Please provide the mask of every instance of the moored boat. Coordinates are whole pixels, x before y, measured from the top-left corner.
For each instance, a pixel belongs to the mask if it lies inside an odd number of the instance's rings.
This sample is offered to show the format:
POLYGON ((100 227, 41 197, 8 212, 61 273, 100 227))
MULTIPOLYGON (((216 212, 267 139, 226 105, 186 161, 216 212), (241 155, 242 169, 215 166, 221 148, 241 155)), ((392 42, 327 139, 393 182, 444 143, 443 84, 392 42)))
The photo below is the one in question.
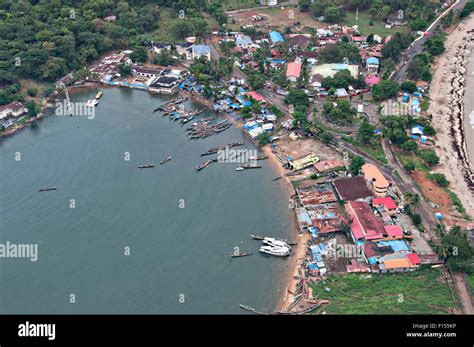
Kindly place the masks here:
POLYGON ((242 164, 241 167, 245 169, 253 169, 260 168, 263 166, 256 165, 246 164, 242 164))
POLYGON ((54 191, 58 189, 55 187, 49 187, 47 188, 42 188, 37 190, 40 192, 54 191))
POLYGON ((160 165, 161 165, 171 160, 172 158, 172 156, 170 156, 165 159, 161 161, 160 160, 160 165))
POLYGON ((243 168, 239 166, 240 167, 238 167, 234 170, 238 171, 242 171, 245 169, 243 168))
POLYGON ((285 257, 290 255, 290 249, 286 247, 281 247, 265 246, 261 246, 259 250, 259 252, 275 256, 285 257))
POLYGON ((263 243, 270 246, 277 247, 288 248, 289 250, 290 246, 284 241, 278 240, 274 238, 269 237, 265 237, 263 240, 263 243))
POLYGON ((140 169, 152 168, 156 166, 153 164, 144 164, 137 167, 140 169))
POLYGON ((103 95, 103 93, 104 92, 100 91, 96 94, 96 99, 100 99, 103 95))
POLYGON ((196 166, 195 169, 197 171, 199 171, 203 169, 209 165, 212 161, 213 160, 208 160, 196 166))

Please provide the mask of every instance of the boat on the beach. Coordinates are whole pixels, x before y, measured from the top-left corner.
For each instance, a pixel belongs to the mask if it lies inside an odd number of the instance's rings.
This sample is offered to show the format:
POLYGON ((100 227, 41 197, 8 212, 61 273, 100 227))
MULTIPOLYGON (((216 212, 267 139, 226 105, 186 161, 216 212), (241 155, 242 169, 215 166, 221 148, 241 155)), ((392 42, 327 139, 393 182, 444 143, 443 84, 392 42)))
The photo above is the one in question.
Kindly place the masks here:
POLYGON ((161 161, 160 160, 160 165, 161 165, 171 160, 172 158, 172 156, 170 156, 165 159, 161 161))
POLYGON ((40 192, 54 191, 58 189, 55 187, 49 187, 47 188, 42 188, 37 190, 40 192))
POLYGON ((103 93, 104 92, 100 91, 96 94, 96 99, 100 99, 103 95, 103 93))
POLYGON ((200 164, 195 167, 195 170, 198 172, 206 167, 211 163, 212 163, 212 160, 208 160, 200 164))
POLYGON ((153 164, 144 164, 137 167, 140 169, 152 168, 156 166, 153 164))
POLYGON ((285 257, 290 255, 290 249, 286 247, 263 246, 262 246, 261 246, 259 250, 259 252, 275 256, 285 257))

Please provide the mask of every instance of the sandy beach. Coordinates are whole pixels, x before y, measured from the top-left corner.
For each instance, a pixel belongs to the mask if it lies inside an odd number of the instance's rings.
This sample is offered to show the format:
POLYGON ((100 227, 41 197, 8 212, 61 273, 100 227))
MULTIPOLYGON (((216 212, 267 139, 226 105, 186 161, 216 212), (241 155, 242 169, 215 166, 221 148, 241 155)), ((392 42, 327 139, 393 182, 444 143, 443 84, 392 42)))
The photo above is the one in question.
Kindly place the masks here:
MULTIPOLYGON (((286 309, 294 300, 294 296, 289 292, 294 292, 298 284, 298 279, 302 274, 300 270, 304 261, 306 252, 306 248, 309 237, 308 233, 303 234, 299 232, 296 219, 296 215, 294 215, 293 223, 294 227, 292 231, 292 241, 296 241, 297 245, 292 248, 292 256, 290 257, 288 266, 289 270, 285 275, 284 283, 288 285, 285 287, 284 294, 276 305, 277 310, 286 311, 286 309)), ((289 177, 285 175, 285 170, 273 153, 270 146, 266 146, 261 149, 267 157, 268 156, 284 182, 290 197, 295 193, 289 177)))
POLYGON ((474 138, 474 131, 469 125, 469 115, 473 108, 474 101, 472 97, 474 89, 472 58, 471 52, 474 44, 474 16, 471 15, 457 26, 452 33, 450 33, 445 42, 446 52, 437 59, 430 90, 430 107, 428 113, 433 116, 433 124, 437 131, 436 140, 436 151, 442 164, 435 170, 446 175, 447 179, 451 182, 450 189, 458 196, 469 215, 474 216, 474 178, 473 174, 474 156, 473 142, 474 138))

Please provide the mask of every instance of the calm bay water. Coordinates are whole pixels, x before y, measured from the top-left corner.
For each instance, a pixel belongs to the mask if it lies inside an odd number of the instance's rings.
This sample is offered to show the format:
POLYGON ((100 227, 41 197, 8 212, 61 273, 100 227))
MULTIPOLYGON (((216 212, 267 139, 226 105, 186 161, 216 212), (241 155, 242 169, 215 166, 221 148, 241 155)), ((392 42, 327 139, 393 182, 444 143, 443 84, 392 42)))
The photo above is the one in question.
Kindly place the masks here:
MULTIPOLYGON (((0 243, 38 243, 39 259, 35 262, 25 259, 0 258, 0 313, 242 313, 238 305, 244 303, 262 310, 271 310, 285 288, 283 281, 289 265, 288 259, 270 258, 258 254, 259 242, 250 240, 249 233, 267 234, 287 238, 291 237, 291 211, 287 206, 288 195, 281 183, 271 181, 276 175, 269 162, 262 160, 263 169, 235 172, 236 164, 213 164, 197 174, 193 167, 205 160, 198 155, 213 146, 239 141, 247 142, 243 148, 254 149, 239 129, 231 128, 222 133, 204 140, 188 141, 184 128, 159 114, 152 114, 152 109, 163 102, 166 98, 126 89, 106 89, 97 109, 95 118, 54 116, 47 117, 36 126, 0 142, 0 243), (174 156, 170 162, 147 170, 137 170, 137 165, 148 162, 157 163, 170 155, 174 156), (230 260, 229 254, 237 245, 243 251, 253 251, 252 256, 230 260), (41 193, 36 189, 56 186, 58 191, 41 193), (15 152, 21 152, 21 161, 15 161, 15 152), (124 160, 124 152, 130 152, 130 162, 124 160), (130 247, 130 256, 124 256, 124 247, 130 247), (76 303, 69 303, 70 293, 75 295, 76 303), (76 208, 70 208, 70 198, 75 200, 76 208), (180 199, 184 199, 185 209, 179 206, 180 199)), ((72 101, 84 101, 95 96, 96 89, 73 94, 72 101)), ((186 108, 201 108, 187 101, 186 108)))

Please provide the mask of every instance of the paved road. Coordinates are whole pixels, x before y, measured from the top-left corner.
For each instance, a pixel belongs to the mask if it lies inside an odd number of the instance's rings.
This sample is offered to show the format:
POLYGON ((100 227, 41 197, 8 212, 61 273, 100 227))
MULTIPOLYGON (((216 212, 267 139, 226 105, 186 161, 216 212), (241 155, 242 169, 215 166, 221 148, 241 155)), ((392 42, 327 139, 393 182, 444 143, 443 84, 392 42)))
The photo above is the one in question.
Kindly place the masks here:
POLYGON ((404 81, 406 77, 406 72, 409 65, 415 55, 423 50, 423 46, 427 39, 429 37, 435 33, 440 26, 441 18, 450 11, 455 10, 459 10, 463 8, 467 1, 468 0, 460 0, 452 5, 452 7, 444 12, 443 15, 439 16, 436 21, 434 21, 426 31, 430 35, 421 37, 415 40, 402 56, 401 60, 402 64, 392 77, 392 79, 400 83, 404 81), (403 61, 407 61, 407 63, 403 65, 403 61))

